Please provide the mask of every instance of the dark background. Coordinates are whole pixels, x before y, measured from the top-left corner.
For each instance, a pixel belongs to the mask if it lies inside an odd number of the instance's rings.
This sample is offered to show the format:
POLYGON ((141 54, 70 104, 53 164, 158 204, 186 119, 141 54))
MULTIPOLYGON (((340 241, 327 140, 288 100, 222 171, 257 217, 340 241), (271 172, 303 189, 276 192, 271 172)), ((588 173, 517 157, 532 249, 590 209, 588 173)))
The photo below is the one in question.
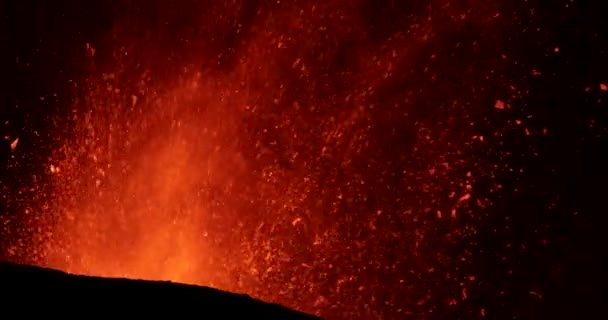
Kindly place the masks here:
MULTIPOLYGON (((486 136, 486 145, 471 152, 482 161, 495 164, 494 170, 484 169, 475 187, 491 205, 489 209, 473 208, 470 219, 461 223, 476 229, 465 241, 442 253, 449 257, 438 270, 452 270, 464 252, 470 253, 467 264, 460 264, 452 273, 475 275, 475 285, 469 289, 467 301, 451 308, 445 301, 459 285, 443 285, 443 276, 429 275, 412 278, 408 288, 399 288, 396 299, 391 285, 377 282, 376 301, 366 301, 383 317, 389 319, 404 316, 397 311, 401 300, 412 318, 436 318, 453 319, 481 317, 481 309, 490 319, 600 319, 604 315, 606 268, 606 198, 608 194, 607 91, 600 90, 600 83, 608 84, 608 29, 601 23, 608 11, 603 1, 529 1, 494 5, 501 16, 491 33, 475 26, 443 31, 436 42, 422 50, 451 54, 430 70, 446 77, 438 86, 461 82, 459 89, 465 90, 468 83, 479 91, 470 103, 494 105, 497 96, 507 96, 512 108, 498 115, 493 110, 474 113, 461 123, 465 132, 468 120, 480 122, 475 131, 486 136), (436 289, 429 306, 419 307, 408 294, 415 296, 430 288, 436 289), (529 136, 512 121, 534 115, 526 121, 528 130, 537 133, 529 136), (476 50, 454 49, 455 43, 479 42, 476 50), (393 305, 383 304, 382 295, 398 300, 393 305), (499 183, 506 192, 487 192, 499 183), (501 63, 501 53, 518 64, 501 63), (517 87, 516 94, 509 88, 510 84, 517 87)), ((170 34, 186 30, 161 27, 154 15, 158 8, 175 10, 174 18, 189 11, 189 5, 162 6, 160 1, 30 1, 4 0, 0 5, 0 164, 0 213, 6 222, 2 232, 0 258, 35 263, 26 253, 16 257, 7 253, 11 246, 28 242, 30 230, 20 213, 43 200, 52 200, 45 161, 70 130, 57 130, 63 120, 69 128, 70 103, 79 90, 71 84, 81 81, 94 71, 83 47, 87 43, 104 43, 115 22, 132 19, 133 32, 159 27, 158 48, 171 41, 170 34), (19 137, 18 148, 11 150, 10 143, 19 137)), ((365 28, 372 39, 381 43, 410 19, 425 12, 426 1, 367 1, 365 28)), ((400 139, 379 129, 369 134, 370 150, 380 164, 372 162, 369 174, 387 169, 397 172, 402 165, 412 169, 416 164, 384 161, 392 156, 391 151, 382 148, 382 144, 401 143, 409 149, 416 143, 408 139, 409 129, 404 128, 400 139)), ((393 92, 410 88, 420 88, 415 95, 416 105, 450 101, 450 92, 441 93, 418 81, 422 70, 414 75, 386 85, 378 95, 378 104, 393 92)), ((329 293, 329 302, 335 299, 337 307, 321 313, 325 316, 335 318, 357 317, 355 311, 341 313, 340 309, 357 310, 362 302, 349 309, 343 305, 349 299, 329 293)), ((216 50, 226 52, 219 66, 227 68, 232 64, 229 47, 237 35, 224 29, 216 50)), ((272 4, 253 0, 238 19, 246 26, 253 12, 259 9, 272 10, 272 4)), ((416 121, 443 121, 440 109, 418 107, 416 121)), ((385 191, 368 191, 389 210, 398 195, 385 191)), ((439 239, 448 226, 439 224, 428 226, 426 237, 439 239)), ((99 45, 97 68, 112 54, 99 45)), ((479 2, 456 1, 452 5, 464 9, 479 2)), ((346 236, 358 229, 358 223, 343 231, 346 236)), ((370 250, 383 251, 379 247, 369 244, 370 250)), ((441 246, 443 240, 438 240, 429 246, 441 246)), ((375 206, 355 202, 352 206, 375 206)), ((361 313, 361 319, 373 316, 361 313)), ((172 72, 169 67, 158 72, 172 72)), ((384 119, 379 115, 372 122, 384 119)))

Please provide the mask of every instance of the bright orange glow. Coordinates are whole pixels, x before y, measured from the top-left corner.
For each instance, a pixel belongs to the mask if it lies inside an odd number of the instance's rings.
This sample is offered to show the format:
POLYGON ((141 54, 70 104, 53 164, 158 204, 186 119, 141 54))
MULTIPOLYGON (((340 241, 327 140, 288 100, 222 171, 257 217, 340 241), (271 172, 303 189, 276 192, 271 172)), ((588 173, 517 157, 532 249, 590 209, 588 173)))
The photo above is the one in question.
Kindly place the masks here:
MULTIPOLYGON (((396 277, 394 257, 418 257, 422 235, 412 215, 451 211, 467 205, 473 180, 461 167, 468 155, 458 148, 474 134, 460 130, 460 87, 437 94, 436 72, 425 67, 440 63, 433 53, 439 32, 466 22, 454 20, 454 12, 469 9, 450 7, 429 13, 421 9, 422 20, 396 23, 385 38, 366 29, 362 2, 347 7, 336 2, 247 10, 238 2, 216 2, 200 17, 181 18, 196 10, 183 8, 175 17, 159 8, 167 30, 147 27, 131 16, 102 44, 83 44, 82 55, 89 57, 92 73, 76 86, 71 115, 57 124, 61 142, 47 165, 53 183, 53 201, 49 202, 41 264, 73 272, 94 275, 168 280, 205 285, 248 294, 312 313, 332 312, 334 301, 348 301, 353 310, 364 307, 362 292, 375 292, 381 277, 396 277), (423 116, 434 113, 428 109, 438 110, 443 120, 423 116), (242 31, 233 14, 248 24, 242 31), (372 274, 370 265, 387 266, 372 274), (400 251, 390 256, 377 248, 400 251), (463 197, 442 196, 448 190, 463 197), (397 234, 408 240, 394 243, 397 234)), ((467 80, 454 68, 463 89, 467 80)), ((448 54, 441 63, 452 68, 448 54)), ((485 18, 466 23, 486 23, 485 18)), ((399 285, 404 279, 392 279, 399 285)))
POLYGON ((76 133, 59 152, 50 169, 55 174, 57 186, 64 189, 59 194, 59 223, 53 232, 57 235, 47 251, 46 259, 48 264, 71 272, 107 276, 166 280, 215 286, 209 261, 218 255, 209 245, 205 227, 209 219, 208 200, 210 190, 216 187, 225 188, 244 170, 242 161, 227 141, 232 128, 229 124, 230 118, 218 119, 229 106, 217 99, 207 100, 204 93, 211 93, 213 89, 200 87, 198 75, 185 86, 165 92, 164 96, 139 103, 133 98, 130 107, 137 111, 134 119, 119 113, 125 111, 111 105, 122 98, 122 93, 117 90, 109 93, 92 90, 90 94, 95 103, 79 123, 76 133), (186 105, 194 104, 206 111, 199 113, 186 105), (213 120, 221 120, 221 125, 213 120))

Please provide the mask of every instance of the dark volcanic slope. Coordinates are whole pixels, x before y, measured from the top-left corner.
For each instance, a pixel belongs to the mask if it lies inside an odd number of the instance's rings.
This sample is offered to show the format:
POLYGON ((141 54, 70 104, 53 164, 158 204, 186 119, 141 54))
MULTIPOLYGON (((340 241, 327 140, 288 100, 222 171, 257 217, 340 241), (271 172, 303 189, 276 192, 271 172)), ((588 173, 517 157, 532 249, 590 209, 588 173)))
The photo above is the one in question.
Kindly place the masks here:
POLYGON ((7 315, 23 316, 28 311, 44 312, 49 317, 81 316, 91 313, 85 317, 103 314, 119 317, 129 315, 137 315, 138 318, 144 315, 169 316, 173 318, 235 319, 319 319, 319 318, 294 311, 281 306, 256 300, 249 296, 230 293, 211 288, 166 282, 107 278, 73 275, 51 269, 0 262, 0 302, 3 318, 7 315))

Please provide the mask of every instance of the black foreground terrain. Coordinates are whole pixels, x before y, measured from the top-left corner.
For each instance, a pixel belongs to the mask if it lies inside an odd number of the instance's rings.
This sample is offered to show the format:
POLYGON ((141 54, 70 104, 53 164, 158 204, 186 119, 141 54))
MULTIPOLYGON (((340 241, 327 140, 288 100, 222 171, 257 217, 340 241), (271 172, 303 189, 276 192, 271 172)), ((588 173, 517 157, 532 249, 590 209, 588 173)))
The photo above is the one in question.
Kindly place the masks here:
POLYGON ((282 306, 263 302, 246 295, 229 293, 213 288, 167 282, 94 277, 69 274, 55 270, 0 261, 0 306, 2 319, 23 318, 33 313, 44 314, 44 319, 75 317, 83 319, 103 317, 119 318, 134 317, 138 319, 150 316, 162 318, 181 319, 185 318, 218 319, 320 319, 314 316, 294 311, 282 306))

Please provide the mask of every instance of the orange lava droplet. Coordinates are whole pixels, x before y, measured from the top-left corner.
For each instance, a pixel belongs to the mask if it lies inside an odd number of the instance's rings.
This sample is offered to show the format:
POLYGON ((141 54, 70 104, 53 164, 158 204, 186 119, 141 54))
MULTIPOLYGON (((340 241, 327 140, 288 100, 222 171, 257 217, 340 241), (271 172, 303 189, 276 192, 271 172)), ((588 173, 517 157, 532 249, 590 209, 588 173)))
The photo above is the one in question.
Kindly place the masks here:
POLYGON ((499 100, 497 100, 495 104, 495 108, 501 110, 505 108, 505 105, 503 101, 499 100))
POLYGON ((13 149, 13 152, 16 148, 18 144, 19 140, 19 138, 16 138, 10 145, 12 151, 13 149))
POLYGON ((466 194, 459 199, 459 202, 461 202, 469 200, 471 197, 472 196, 468 193, 466 194))

